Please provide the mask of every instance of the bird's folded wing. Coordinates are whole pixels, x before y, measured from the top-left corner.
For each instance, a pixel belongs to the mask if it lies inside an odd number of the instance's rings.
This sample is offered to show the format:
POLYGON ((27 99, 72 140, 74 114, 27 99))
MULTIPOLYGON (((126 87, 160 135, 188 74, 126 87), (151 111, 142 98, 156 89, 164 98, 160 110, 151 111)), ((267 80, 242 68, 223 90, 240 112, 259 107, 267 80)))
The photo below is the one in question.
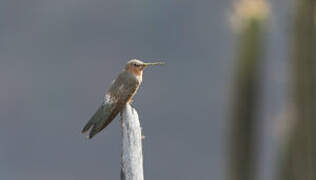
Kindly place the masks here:
POLYGON ((115 103, 109 103, 105 104, 102 104, 84 127, 82 130, 82 133, 84 133, 90 130, 88 138, 90 139, 91 138, 107 126, 115 117, 118 113, 118 111, 115 111, 115 103))
POLYGON ((138 89, 139 81, 133 76, 132 76, 127 72, 122 72, 113 83, 110 88, 108 92, 105 96, 104 102, 98 109, 82 130, 82 134, 90 130, 89 135, 89 139, 91 138, 106 127, 117 115, 123 108, 127 102, 129 102, 138 89))

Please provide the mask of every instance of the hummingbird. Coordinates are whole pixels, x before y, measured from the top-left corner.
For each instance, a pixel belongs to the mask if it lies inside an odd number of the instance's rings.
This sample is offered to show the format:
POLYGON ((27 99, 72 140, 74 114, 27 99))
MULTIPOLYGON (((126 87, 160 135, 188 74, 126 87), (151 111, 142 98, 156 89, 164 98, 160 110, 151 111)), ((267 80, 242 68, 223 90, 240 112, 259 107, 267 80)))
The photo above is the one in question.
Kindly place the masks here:
POLYGON ((106 93, 104 97, 103 103, 101 104, 95 113, 87 123, 84 127, 81 132, 84 133, 89 131, 88 139, 90 139, 105 128, 123 109, 126 104, 131 102, 139 87, 142 82, 143 71, 146 67, 156 65, 160 65, 164 64, 163 62, 147 63, 141 61, 136 59, 131 59, 133 60, 128 61, 123 70, 116 78, 112 83, 110 87, 106 93))

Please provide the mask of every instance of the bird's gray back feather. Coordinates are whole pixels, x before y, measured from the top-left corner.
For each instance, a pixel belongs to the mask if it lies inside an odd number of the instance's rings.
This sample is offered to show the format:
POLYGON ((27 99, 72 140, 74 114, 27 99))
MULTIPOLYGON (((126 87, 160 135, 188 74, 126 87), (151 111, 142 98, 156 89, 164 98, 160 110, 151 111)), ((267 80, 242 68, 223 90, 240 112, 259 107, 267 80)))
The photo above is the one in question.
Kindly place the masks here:
POLYGON ((82 134, 90 130, 89 135, 89 139, 96 135, 99 132, 105 128, 117 115, 122 110, 125 105, 133 96, 136 92, 140 83, 138 79, 129 72, 123 71, 116 79, 111 86, 104 98, 104 103, 100 106, 96 112, 84 127, 82 130, 82 134))

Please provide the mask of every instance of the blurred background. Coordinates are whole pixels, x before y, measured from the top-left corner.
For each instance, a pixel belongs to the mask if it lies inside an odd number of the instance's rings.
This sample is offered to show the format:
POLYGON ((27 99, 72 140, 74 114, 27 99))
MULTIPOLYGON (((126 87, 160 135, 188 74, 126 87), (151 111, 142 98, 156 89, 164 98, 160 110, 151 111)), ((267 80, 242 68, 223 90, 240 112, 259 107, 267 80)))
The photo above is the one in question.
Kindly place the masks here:
POLYGON ((81 129, 102 102, 105 91, 129 59, 136 58, 149 62, 158 60, 165 61, 168 65, 147 69, 144 74, 143 83, 134 99, 134 107, 138 110, 145 137, 143 143, 145 179, 158 180, 164 179, 203 180, 258 180, 282 179, 315 180, 316 158, 316 147, 313 134, 316 114, 314 61, 316 56, 315 5, 314 0, 180 0, 134 0, 130 1, 118 0, 0 0, 0 180, 81 180, 118 179, 120 174, 120 130, 118 117, 101 133, 91 140, 79 133, 81 129))

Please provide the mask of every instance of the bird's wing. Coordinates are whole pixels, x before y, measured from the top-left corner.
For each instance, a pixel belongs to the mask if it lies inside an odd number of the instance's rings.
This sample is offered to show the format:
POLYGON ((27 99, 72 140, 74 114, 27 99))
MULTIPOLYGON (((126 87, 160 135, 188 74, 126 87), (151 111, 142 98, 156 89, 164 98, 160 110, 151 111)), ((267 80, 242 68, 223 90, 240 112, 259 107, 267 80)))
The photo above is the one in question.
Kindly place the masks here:
MULTIPOLYGON (((117 98, 119 107, 120 106, 126 106, 124 105, 131 100, 136 92, 140 83, 135 76, 130 75, 127 71, 126 74, 121 75, 123 76, 120 81, 122 81, 122 82, 117 89, 119 89, 119 94, 120 94, 118 98, 117 98)), ((120 107, 122 108, 124 107, 120 107)))
POLYGON ((118 112, 116 113, 114 112, 115 108, 116 105, 112 103, 105 103, 107 104, 102 104, 84 127, 82 130, 82 133, 84 133, 90 130, 88 138, 90 139, 91 138, 107 126, 114 118, 118 113, 118 112))
POLYGON ((126 76, 126 74, 121 73, 114 82, 111 86, 107 94, 105 95, 104 102, 98 109, 96 112, 84 127, 82 130, 82 134, 90 130, 88 138, 90 139, 91 138, 106 127, 117 115, 123 108, 128 101, 132 98, 136 91, 138 87, 138 82, 135 81, 126 76))

